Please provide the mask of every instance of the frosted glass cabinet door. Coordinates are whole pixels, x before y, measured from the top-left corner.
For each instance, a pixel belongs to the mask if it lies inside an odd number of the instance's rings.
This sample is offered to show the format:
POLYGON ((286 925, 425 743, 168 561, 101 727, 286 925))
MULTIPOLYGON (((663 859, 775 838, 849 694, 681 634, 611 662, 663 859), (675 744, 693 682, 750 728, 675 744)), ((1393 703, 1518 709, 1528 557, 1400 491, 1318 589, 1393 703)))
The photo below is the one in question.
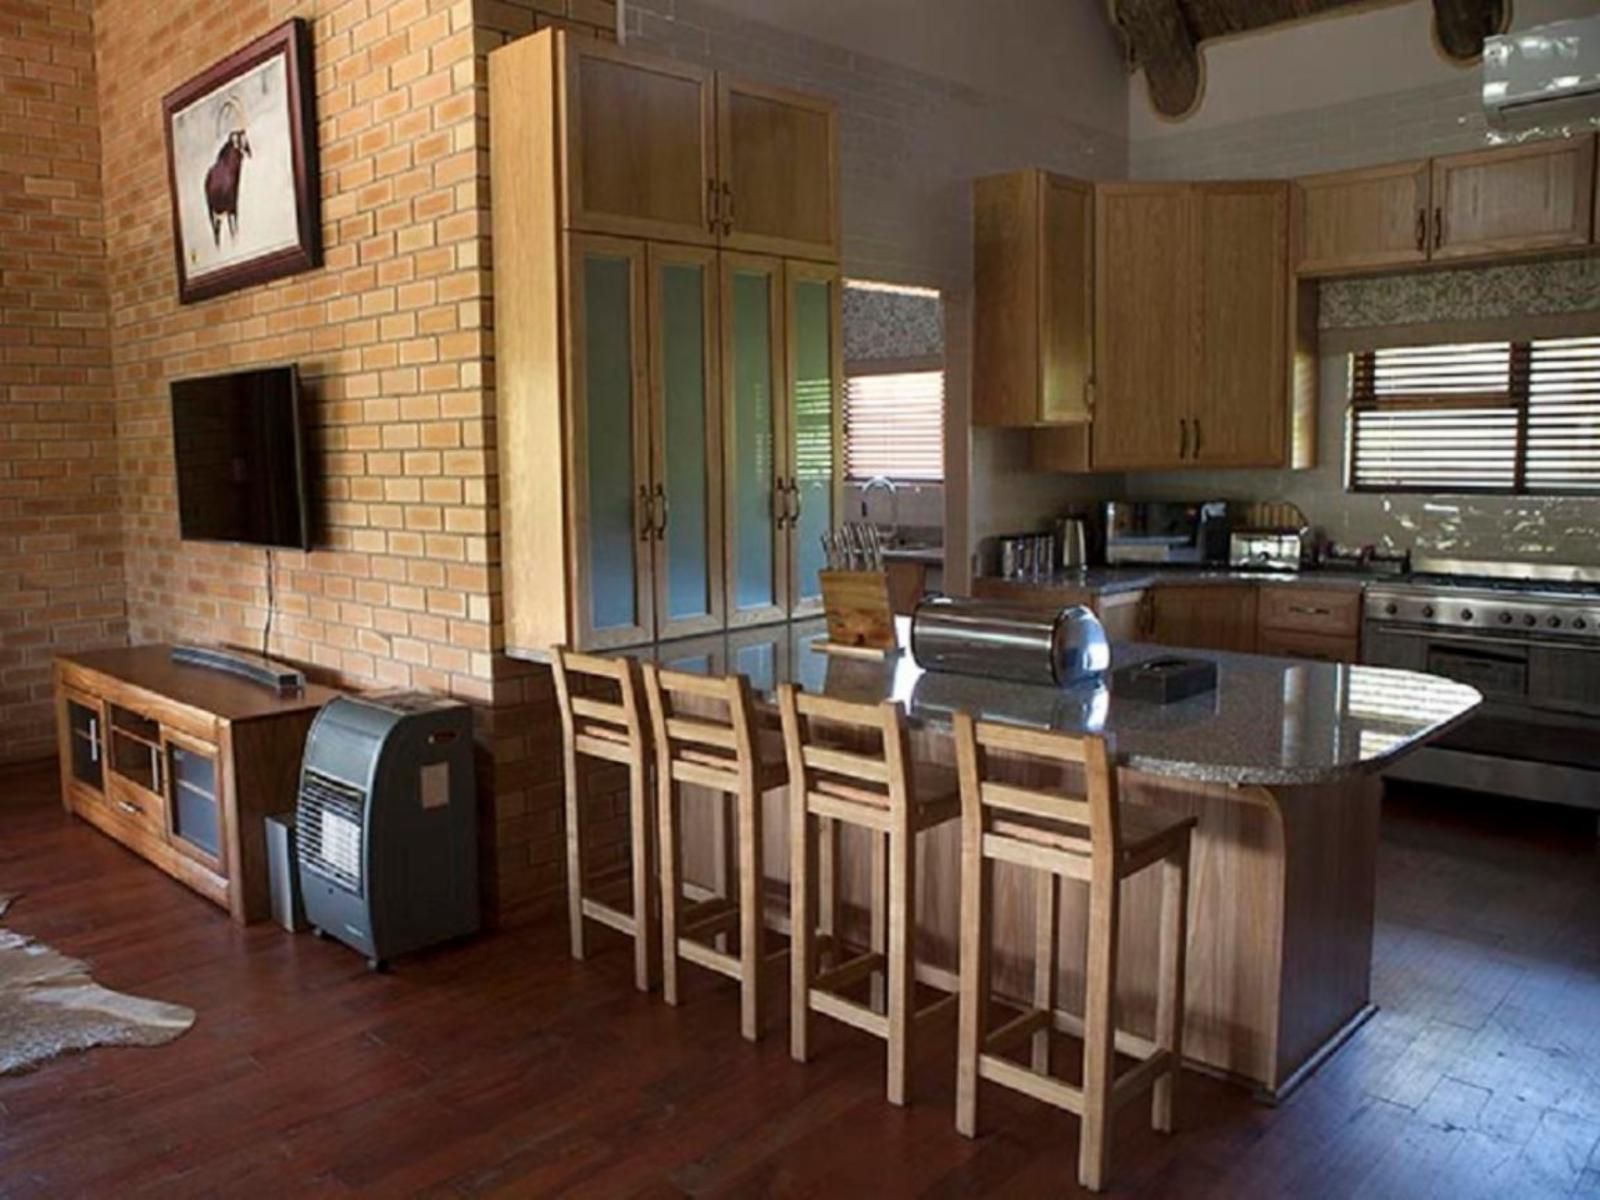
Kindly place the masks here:
POLYGON ((574 236, 569 248, 570 312, 569 392, 574 460, 571 546, 577 565, 575 599, 579 646, 587 650, 647 641, 653 634, 652 554, 655 511, 649 493, 649 443, 645 340, 645 250, 642 242, 589 236, 574 236))
POLYGON ((722 629, 724 619, 724 582, 722 569, 721 440, 717 353, 716 254, 710 249, 652 244, 648 250, 651 395, 652 501, 656 629, 660 638, 705 633, 722 629))
POLYGON ((787 500, 790 553, 790 610, 796 614, 821 610, 821 597, 818 573, 825 565, 820 536, 834 525, 839 446, 838 417, 842 386, 841 309, 840 279, 838 268, 792 261, 787 264, 789 438, 787 500))
POLYGON ((779 491, 785 472, 783 336, 782 260, 724 253, 721 302, 723 311, 724 461, 725 470, 728 625, 737 626, 781 619, 787 610, 787 556, 784 541, 786 496, 779 491))

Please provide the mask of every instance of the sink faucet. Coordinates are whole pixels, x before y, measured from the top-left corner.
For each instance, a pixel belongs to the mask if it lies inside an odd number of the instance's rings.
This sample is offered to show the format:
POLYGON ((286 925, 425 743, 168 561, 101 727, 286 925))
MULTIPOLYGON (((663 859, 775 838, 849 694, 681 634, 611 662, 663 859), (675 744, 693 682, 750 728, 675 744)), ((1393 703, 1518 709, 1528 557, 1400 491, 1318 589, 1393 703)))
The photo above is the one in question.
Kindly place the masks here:
POLYGON ((869 480, 861 489, 861 516, 863 521, 867 521, 869 516, 868 510, 871 494, 877 490, 886 490, 889 496, 891 524, 890 528, 889 545, 894 545, 899 541, 900 527, 898 512, 898 489, 894 481, 885 475, 878 475, 869 480))

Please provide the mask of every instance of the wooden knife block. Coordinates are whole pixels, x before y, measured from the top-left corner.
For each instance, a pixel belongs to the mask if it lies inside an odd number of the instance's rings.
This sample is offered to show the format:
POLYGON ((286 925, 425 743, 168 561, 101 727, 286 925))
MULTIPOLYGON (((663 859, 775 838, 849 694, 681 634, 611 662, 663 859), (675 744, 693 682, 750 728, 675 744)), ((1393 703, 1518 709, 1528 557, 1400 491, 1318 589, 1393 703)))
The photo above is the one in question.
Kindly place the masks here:
POLYGON ((886 657, 898 651, 894 612, 890 599, 887 571, 824 570, 819 573, 829 640, 816 646, 825 652, 878 657, 886 657))

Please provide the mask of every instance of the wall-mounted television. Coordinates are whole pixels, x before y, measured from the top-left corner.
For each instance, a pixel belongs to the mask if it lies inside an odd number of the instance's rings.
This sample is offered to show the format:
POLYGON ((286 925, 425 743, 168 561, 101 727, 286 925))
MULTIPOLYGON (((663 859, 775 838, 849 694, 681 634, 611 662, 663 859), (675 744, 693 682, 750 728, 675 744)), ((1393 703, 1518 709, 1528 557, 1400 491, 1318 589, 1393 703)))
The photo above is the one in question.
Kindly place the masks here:
POLYGON ((188 540, 216 541, 302 549, 311 548, 298 370, 291 365, 172 381, 170 387, 181 538, 188 540))

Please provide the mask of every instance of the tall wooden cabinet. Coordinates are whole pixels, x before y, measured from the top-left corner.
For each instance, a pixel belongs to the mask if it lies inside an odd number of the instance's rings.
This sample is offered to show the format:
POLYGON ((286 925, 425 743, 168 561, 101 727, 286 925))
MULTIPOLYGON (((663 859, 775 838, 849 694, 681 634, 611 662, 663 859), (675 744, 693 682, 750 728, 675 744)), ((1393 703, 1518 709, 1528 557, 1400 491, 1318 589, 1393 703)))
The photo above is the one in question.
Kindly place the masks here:
POLYGON ((491 172, 494 208, 502 550, 508 649, 538 655, 556 643, 602 649, 780 619, 816 607, 821 530, 831 526, 839 492, 838 416, 842 391, 835 114, 829 104, 547 31, 511 44, 490 56, 494 123, 491 172))

